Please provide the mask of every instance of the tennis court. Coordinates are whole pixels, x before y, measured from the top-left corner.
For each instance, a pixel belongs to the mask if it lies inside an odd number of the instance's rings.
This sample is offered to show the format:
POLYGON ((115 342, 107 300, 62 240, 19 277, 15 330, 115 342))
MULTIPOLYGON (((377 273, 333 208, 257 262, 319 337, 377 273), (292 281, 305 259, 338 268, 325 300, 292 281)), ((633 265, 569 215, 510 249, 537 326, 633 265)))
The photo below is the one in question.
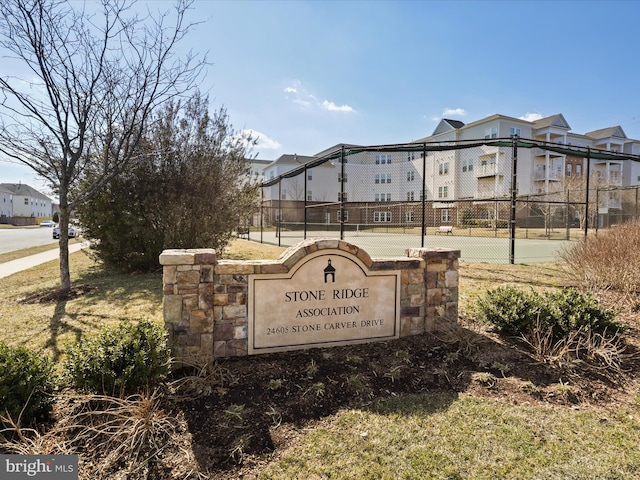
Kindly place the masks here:
MULTIPOLYGON (((461 250, 461 260, 468 262, 481 262, 503 264, 509 263, 509 252, 510 238, 476 237, 449 235, 425 235, 424 240, 424 247, 457 249, 461 250)), ((344 240, 366 250, 373 257, 381 257, 404 256, 406 248, 421 248, 421 235, 396 233, 398 234, 350 231, 345 233, 344 240)), ((528 239, 515 239, 515 263, 531 263, 555 260, 559 251, 574 242, 563 240, 528 239)), ((278 238, 275 231, 255 231, 249 233, 249 240, 287 247, 295 244, 303 240, 303 235, 301 231, 282 231, 278 238)), ((307 231, 307 238, 339 238, 339 232, 317 231, 307 231)))

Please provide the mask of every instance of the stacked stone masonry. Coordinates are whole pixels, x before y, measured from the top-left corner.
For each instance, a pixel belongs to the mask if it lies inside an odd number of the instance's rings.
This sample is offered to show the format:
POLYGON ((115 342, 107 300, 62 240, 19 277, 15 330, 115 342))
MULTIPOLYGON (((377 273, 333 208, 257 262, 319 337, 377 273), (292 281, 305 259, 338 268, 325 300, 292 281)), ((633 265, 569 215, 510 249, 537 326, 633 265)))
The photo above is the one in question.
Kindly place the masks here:
POLYGON ((246 261, 218 260, 214 249, 166 250, 159 256, 163 268, 163 306, 164 322, 178 362, 208 361, 216 357, 243 356, 248 354, 248 275, 286 273, 305 256, 322 249, 337 249, 354 255, 372 271, 401 270, 400 307, 400 337, 449 329, 458 321, 458 268, 459 250, 420 248, 407 249, 405 257, 373 259, 363 250, 353 244, 334 239, 306 240, 286 250, 278 260, 254 260, 246 261))

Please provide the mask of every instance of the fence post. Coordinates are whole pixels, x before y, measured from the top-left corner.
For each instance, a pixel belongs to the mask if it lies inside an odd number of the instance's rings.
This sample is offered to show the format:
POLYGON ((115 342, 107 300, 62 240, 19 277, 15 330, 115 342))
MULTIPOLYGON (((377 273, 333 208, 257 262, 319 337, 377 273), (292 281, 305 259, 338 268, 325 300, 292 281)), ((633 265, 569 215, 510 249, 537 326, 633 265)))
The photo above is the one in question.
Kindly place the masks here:
POLYGON ((307 167, 305 164, 304 173, 304 193, 303 191, 304 199, 304 207, 303 220, 304 224, 303 231, 303 239, 305 239, 306 241, 307 235, 307 190, 308 186, 307 184, 308 176, 307 167))
POLYGON ((423 143, 423 152, 422 175, 422 180, 421 201, 422 215, 421 244, 421 248, 425 248, 424 247, 426 232, 426 187, 426 158, 427 154, 426 149, 426 143, 423 143))
POLYGON ((260 214, 260 243, 263 243, 263 231, 264 205, 264 188, 265 187, 261 186, 261 193, 260 214))
POLYGON ((586 192, 585 215, 585 228, 584 232, 585 238, 588 234, 589 218, 589 212, 590 190, 590 174, 591 172, 590 167, 590 163, 591 158, 590 153, 590 147, 587 147, 587 154, 586 177, 586 192))
POLYGON ((278 246, 281 247, 281 232, 282 210, 282 197, 281 193, 282 179, 279 179, 278 184, 278 216, 276 224, 276 235, 278 238, 278 246))
POLYGON ((596 211, 595 232, 596 236, 597 236, 599 228, 599 191, 600 191, 598 187, 596 187, 596 195, 595 199, 596 207, 596 211))
POLYGON ((344 219, 343 215, 345 206, 344 207, 345 201, 344 197, 345 193, 344 189, 345 179, 345 146, 343 145, 341 149, 341 183, 340 190, 341 188, 340 199, 340 208, 339 212, 340 230, 340 240, 344 240, 344 219))
POLYGON ((570 190, 571 189, 567 188, 567 198, 565 207, 565 211, 566 233, 566 240, 570 240, 570 216, 569 212, 570 198, 570 190))
POLYGON ((509 260, 510 264, 515 264, 515 242, 516 220, 516 208, 517 186, 517 170, 518 136, 514 135, 512 138, 512 173, 511 196, 510 223, 510 241, 509 260))

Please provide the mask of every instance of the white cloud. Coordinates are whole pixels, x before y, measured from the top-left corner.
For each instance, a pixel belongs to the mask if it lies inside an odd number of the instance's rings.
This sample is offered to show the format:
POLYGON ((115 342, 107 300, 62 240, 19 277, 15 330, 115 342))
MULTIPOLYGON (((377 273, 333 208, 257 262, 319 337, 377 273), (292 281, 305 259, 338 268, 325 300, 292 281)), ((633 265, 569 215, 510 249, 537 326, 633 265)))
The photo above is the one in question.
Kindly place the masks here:
POLYGON ((322 107, 330 111, 350 112, 354 111, 352 107, 348 105, 344 105, 338 106, 333 102, 328 101, 324 100, 322 104, 322 107))
POLYGON ((518 117, 520 119, 532 122, 539 120, 539 119, 543 118, 541 114, 537 113, 533 113, 527 112, 524 116, 518 117))
POLYGON ((443 117, 446 116, 465 116, 468 114, 467 113, 464 109, 460 108, 450 109, 452 108, 445 108, 443 112, 443 117))
POLYGON ((294 80, 290 85, 284 88, 285 98, 293 103, 301 106, 306 109, 310 109, 325 110, 329 111, 350 113, 355 111, 349 104, 337 105, 334 101, 325 100, 320 102, 317 97, 306 89, 299 80, 294 80))
POLYGON ((279 149, 282 145, 278 142, 270 138, 265 134, 261 132, 251 129, 244 129, 239 133, 244 137, 250 136, 257 141, 256 148, 261 149, 279 149))

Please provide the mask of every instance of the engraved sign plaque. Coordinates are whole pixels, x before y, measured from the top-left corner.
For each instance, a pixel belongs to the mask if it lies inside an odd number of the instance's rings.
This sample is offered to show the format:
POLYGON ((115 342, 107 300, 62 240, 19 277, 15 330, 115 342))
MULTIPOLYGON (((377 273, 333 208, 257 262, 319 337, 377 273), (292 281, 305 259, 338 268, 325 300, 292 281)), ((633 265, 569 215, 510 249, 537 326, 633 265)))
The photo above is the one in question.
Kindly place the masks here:
POLYGON ((356 256, 341 250, 328 249, 315 252, 303 257, 287 274, 249 275, 249 307, 248 316, 249 354, 253 354, 393 339, 399 337, 399 325, 400 271, 370 271, 356 256))

